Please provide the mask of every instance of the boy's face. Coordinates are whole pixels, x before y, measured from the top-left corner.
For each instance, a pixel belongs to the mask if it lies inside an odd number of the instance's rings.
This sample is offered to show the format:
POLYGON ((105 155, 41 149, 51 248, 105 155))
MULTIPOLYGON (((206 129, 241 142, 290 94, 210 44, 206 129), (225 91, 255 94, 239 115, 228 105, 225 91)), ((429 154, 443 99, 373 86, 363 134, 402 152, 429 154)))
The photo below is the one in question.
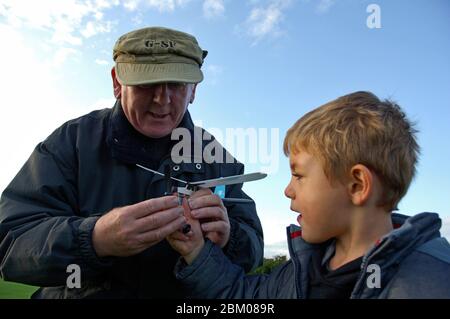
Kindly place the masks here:
POLYGON ((324 172, 320 161, 314 156, 304 151, 301 151, 295 154, 290 154, 290 163, 292 176, 290 182, 285 190, 285 195, 291 199, 291 210, 300 213, 297 220, 302 228, 302 236, 305 241, 312 243, 320 243, 334 237, 337 237, 346 232, 350 223, 350 198, 347 193, 347 189, 343 184, 336 182, 331 185, 324 172))

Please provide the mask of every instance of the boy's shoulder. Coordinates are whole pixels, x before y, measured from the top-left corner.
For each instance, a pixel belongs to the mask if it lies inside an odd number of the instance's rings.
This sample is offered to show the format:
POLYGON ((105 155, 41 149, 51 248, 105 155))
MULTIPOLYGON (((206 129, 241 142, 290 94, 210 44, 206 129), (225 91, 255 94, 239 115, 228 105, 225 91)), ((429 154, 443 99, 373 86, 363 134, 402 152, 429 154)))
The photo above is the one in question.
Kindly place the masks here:
POLYGON ((423 244, 416 249, 416 251, 433 257, 445 263, 450 264, 450 245, 446 238, 442 237, 438 237, 431 240, 423 244))
POLYGON ((400 263, 398 270, 389 284, 388 294, 388 298, 450 298, 450 245, 445 238, 438 237, 424 243, 411 252, 412 253, 400 263))

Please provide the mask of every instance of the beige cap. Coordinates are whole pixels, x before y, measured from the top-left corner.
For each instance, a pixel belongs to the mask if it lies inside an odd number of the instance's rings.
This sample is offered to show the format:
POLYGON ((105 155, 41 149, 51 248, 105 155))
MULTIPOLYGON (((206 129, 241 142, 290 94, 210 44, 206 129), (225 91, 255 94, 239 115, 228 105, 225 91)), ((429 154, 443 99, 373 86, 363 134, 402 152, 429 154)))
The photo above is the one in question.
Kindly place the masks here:
POLYGON ((194 37, 186 33, 166 28, 158 27, 149 27, 130 32, 121 36, 116 43, 113 50, 113 58, 116 63, 116 74, 121 84, 128 85, 135 85, 170 82, 200 83, 203 79, 203 75, 200 69, 207 54, 207 51, 202 50, 194 37))

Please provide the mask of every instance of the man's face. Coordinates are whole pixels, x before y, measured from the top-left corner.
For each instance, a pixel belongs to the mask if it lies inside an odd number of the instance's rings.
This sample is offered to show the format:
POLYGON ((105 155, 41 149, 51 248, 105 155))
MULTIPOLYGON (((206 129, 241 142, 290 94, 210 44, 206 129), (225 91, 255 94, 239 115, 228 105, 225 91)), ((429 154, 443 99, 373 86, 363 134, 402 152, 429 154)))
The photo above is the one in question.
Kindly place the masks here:
POLYGON ((320 162, 316 157, 306 152, 302 151, 295 154, 290 154, 290 161, 292 177, 288 185, 285 190, 285 195, 291 199, 291 210, 299 213, 297 220, 302 228, 302 236, 305 241, 312 243, 321 243, 331 238, 338 237, 347 232, 350 224, 350 200, 345 186, 338 182, 331 185, 324 172, 320 162))
POLYGON ((163 83, 143 86, 128 86, 122 85, 121 90, 121 103, 125 114, 128 120, 136 130, 145 135, 152 138, 159 138, 170 134, 180 123, 187 109, 189 103, 192 103, 195 97, 196 84, 163 83))

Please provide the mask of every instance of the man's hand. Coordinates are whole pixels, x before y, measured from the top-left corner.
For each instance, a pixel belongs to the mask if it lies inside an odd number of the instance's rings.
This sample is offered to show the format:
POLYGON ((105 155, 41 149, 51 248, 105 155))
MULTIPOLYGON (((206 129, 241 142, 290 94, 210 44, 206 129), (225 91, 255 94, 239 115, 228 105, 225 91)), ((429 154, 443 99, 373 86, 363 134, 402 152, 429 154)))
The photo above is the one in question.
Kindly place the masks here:
MULTIPOLYGON (((185 216, 187 220, 187 223, 191 225, 191 230, 187 234, 183 234, 180 230, 170 235, 166 238, 173 249, 179 252, 181 256, 185 259, 188 264, 191 264, 200 252, 204 245, 204 241, 203 234, 200 223, 198 220, 192 218, 190 213, 190 209, 185 207, 185 216)), ((186 198, 184 198, 183 206, 187 206, 186 198)))
POLYGON ((191 213, 192 217, 200 221, 202 230, 205 236, 222 248, 227 244, 230 234, 230 226, 227 211, 220 197, 212 193, 211 189, 201 189, 192 195, 189 200, 189 205, 191 209, 191 213))
POLYGON ((167 196, 165 197, 151 199, 132 205, 113 209, 109 212, 101 217, 96 223, 94 228, 92 238, 94 249, 99 257, 112 256, 131 256, 139 253, 163 240, 165 237, 179 229, 186 222, 186 218, 183 216, 184 208, 178 205, 178 200, 176 196, 167 196))

